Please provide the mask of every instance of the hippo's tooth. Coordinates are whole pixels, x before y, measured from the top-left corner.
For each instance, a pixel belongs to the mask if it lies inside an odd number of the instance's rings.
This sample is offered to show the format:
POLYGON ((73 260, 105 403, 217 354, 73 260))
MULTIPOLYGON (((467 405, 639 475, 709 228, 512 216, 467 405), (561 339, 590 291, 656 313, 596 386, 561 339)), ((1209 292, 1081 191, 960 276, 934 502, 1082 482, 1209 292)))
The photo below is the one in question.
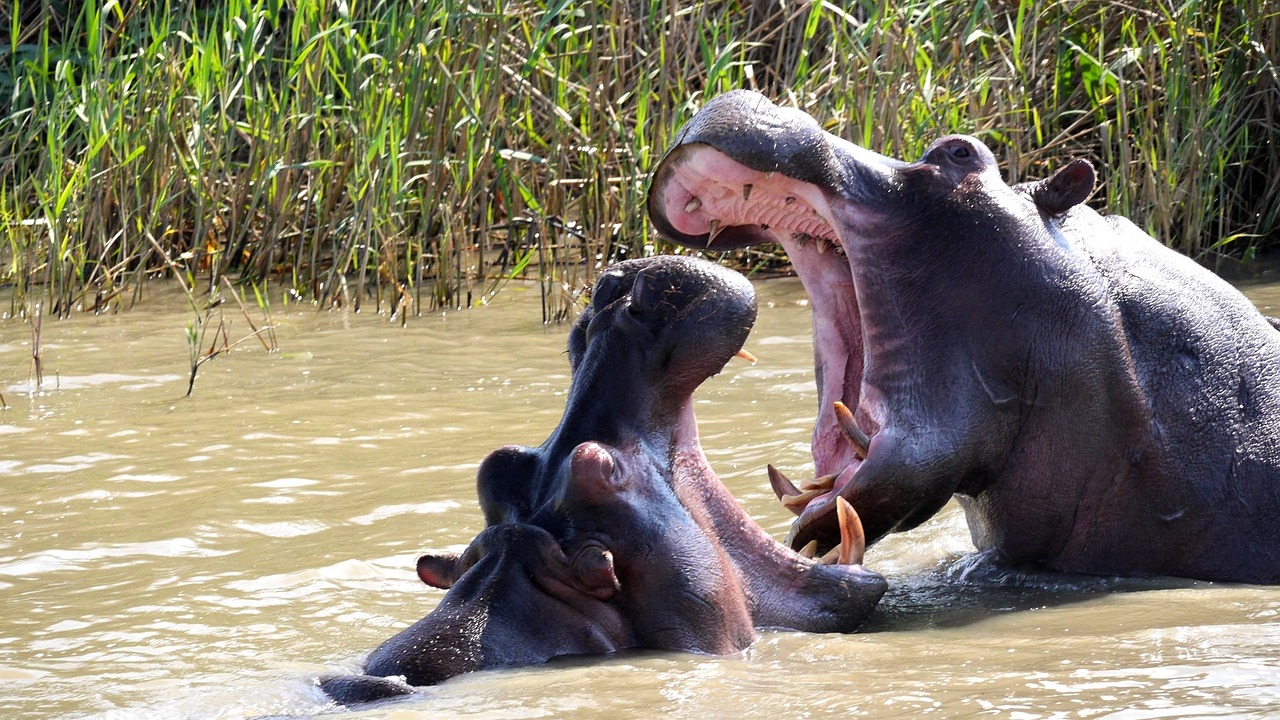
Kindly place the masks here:
POLYGON ((824 254, 827 250, 829 245, 828 241, 824 238, 818 237, 815 244, 819 255, 824 254))
POLYGON ((799 496, 801 492, 787 477, 770 464, 767 469, 771 486, 780 501, 787 497, 799 496))
POLYGON ((816 490, 820 489, 829 491, 834 487, 834 483, 838 475, 834 473, 819 477, 811 481, 803 482, 799 488, 803 491, 816 490))
POLYGON ((685 206, 685 213, 693 213, 702 206, 702 201, 696 197, 692 197, 685 206))
POLYGON ((813 559, 816 555, 818 545, 818 541, 815 539, 806 544, 799 552, 801 556, 807 559, 813 559))
POLYGON ((781 498, 781 501, 784 506, 796 512, 802 511, 811 502, 816 498, 829 493, 830 490, 818 488, 812 490, 804 491, 797 495, 791 495, 781 498))
POLYGON ((796 198, 792 196, 787 196, 784 201, 785 205, 790 205, 794 203, 796 200, 796 198))
POLYGON ((853 564, 862 565, 865 549, 865 532, 859 517, 850 503, 843 496, 837 496, 836 503, 838 520, 841 537, 839 563, 844 565, 853 564))
POLYGON ((743 184, 743 198, 744 202, 749 201, 750 196, 753 189, 753 184, 743 184))
POLYGON ((819 564, 828 565, 832 565, 837 564, 842 553, 842 547, 838 545, 832 548, 817 561, 819 564))
POLYGON ((745 360, 753 365, 758 362, 757 358, 751 353, 742 348, 734 357, 745 360))
POLYGON ((853 414, 843 402, 835 401, 833 405, 838 425, 853 448, 858 458, 863 459, 867 458, 870 439, 857 424, 853 414))
POLYGON ((707 243, 708 248, 713 243, 718 235, 721 231, 721 225, 719 220, 711 220, 709 223, 709 231, 707 243))

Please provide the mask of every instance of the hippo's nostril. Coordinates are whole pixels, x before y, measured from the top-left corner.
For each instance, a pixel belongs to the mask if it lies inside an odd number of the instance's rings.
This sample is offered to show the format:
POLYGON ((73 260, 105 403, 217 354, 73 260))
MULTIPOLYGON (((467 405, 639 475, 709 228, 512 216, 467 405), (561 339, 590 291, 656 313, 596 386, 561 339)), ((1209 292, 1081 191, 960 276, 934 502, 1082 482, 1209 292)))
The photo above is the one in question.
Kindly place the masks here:
POLYGON ((630 292, 631 296, 630 309, 631 314, 638 318, 646 318, 651 322, 661 321, 661 317, 654 317, 654 312, 662 304, 664 293, 662 280, 646 269, 636 275, 630 292))
POLYGON ((597 282, 592 294, 591 303, 594 310, 599 311, 616 301, 626 293, 626 287, 620 272, 606 272, 597 282))

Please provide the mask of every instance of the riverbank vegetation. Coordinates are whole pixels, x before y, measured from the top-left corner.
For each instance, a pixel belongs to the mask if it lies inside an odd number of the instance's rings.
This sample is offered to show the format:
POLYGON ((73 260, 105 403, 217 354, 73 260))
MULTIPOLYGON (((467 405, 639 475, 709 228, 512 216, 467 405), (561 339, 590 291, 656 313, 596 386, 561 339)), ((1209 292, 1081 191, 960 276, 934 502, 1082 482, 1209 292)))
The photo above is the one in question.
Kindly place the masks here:
MULTIPOLYGON (((1280 13, 1272 1, 1127 3, 1122 0, 906 0, 898 2, 507 0, 470 4, 455 0, 110 0, 105 3, 9 0, 0 67, 0 282, 9 288, 14 315, 42 304, 46 315, 125 308, 144 295, 150 278, 176 274, 194 296, 214 297, 229 279, 270 298, 377 310, 395 318, 482 302, 511 277, 540 282, 546 321, 567 317, 580 289, 609 261, 662 249, 643 212, 648 172, 679 126, 710 96, 736 87, 754 87, 823 119, 830 131, 887 154, 912 159, 941 133, 977 133, 994 149, 1010 181, 1041 177, 1073 155, 1087 157, 1102 169, 1096 204, 1129 216, 1183 252, 1246 255, 1276 243, 1280 211, 1280 78, 1276 64, 1280 13)), ((734 258, 745 269, 780 266, 786 259, 765 248, 734 258)))

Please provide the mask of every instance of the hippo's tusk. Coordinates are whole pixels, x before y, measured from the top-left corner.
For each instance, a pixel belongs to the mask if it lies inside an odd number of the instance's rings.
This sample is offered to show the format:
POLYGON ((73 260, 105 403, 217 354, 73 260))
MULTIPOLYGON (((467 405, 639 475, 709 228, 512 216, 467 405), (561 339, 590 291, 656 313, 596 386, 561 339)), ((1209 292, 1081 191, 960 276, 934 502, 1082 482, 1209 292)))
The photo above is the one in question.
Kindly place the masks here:
POLYGON ((752 365, 756 364, 758 361, 754 355, 743 348, 736 353, 735 357, 748 361, 752 365))
POLYGON ((799 552, 801 556, 807 559, 813 559, 816 555, 818 545, 818 541, 815 539, 806 544, 799 552))
POLYGON ((779 500, 785 500, 786 497, 799 496, 802 492, 792 484, 790 480, 773 466, 768 464, 767 469, 771 486, 779 500))
POLYGON ((707 242, 707 246, 709 248, 721 231, 721 225, 719 220, 711 220, 709 223, 709 230, 707 242))
POLYGON ((823 476, 811 481, 805 482, 799 489, 783 474, 771 465, 767 466, 771 486, 778 498, 784 506, 799 514, 816 498, 830 493, 838 476, 834 474, 823 476))
POLYGON ((802 492, 797 495, 789 495, 780 499, 784 506, 796 512, 802 511, 811 502, 818 497, 828 494, 830 490, 819 488, 802 492))
POLYGON ((819 562, 825 565, 837 564, 844 565, 862 565, 865 549, 865 533, 859 517, 850 503, 841 496, 837 496, 836 503, 841 542, 825 554, 819 562))
POLYGON ((845 565, 851 564, 862 565, 865 550, 865 532, 859 517, 851 504, 843 496, 837 496, 836 502, 838 519, 841 537, 839 563, 845 565))
POLYGON ((800 487, 801 491, 818 490, 830 490, 834 487, 834 483, 839 474, 828 474, 807 482, 802 483, 800 487))
POLYGON ((857 424, 852 413, 842 401, 835 401, 833 405, 837 421, 846 438, 850 443, 859 459, 865 459, 868 454, 870 439, 857 424))
POLYGON ((685 207, 685 213, 692 213, 699 209, 702 205, 702 201, 696 197, 692 197, 687 203, 685 207))

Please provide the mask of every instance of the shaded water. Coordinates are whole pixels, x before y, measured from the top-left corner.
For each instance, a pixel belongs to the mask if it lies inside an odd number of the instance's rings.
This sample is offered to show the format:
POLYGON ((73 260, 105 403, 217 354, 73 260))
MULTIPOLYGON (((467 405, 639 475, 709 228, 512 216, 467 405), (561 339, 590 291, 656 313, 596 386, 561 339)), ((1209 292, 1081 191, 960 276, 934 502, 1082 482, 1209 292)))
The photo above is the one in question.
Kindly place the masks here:
MULTIPOLYGON (((318 673, 357 669, 361 655, 435 606, 443 592, 422 586, 412 568, 423 549, 461 549, 482 528, 474 490, 474 471, 486 453, 504 443, 540 444, 558 422, 568 383, 564 328, 542 329, 537 298, 513 289, 488 309, 421 318, 402 330, 377 317, 304 310, 277 311, 281 352, 270 355, 250 345, 201 369, 194 398, 184 398, 187 366, 181 304, 157 302, 122 315, 44 323, 45 388, 35 394, 27 383, 31 339, 25 324, 0 324, 0 391, 10 407, 0 413, 0 717, 235 718, 320 711, 326 702, 313 684, 318 673)), ((1005 718, 1269 717, 1280 713, 1280 589, 1187 582, 1010 576, 974 561, 962 515, 953 505, 923 527, 871 548, 866 564, 887 574, 893 587, 866 633, 846 636, 767 633, 745 653, 723 658, 649 652, 465 676, 433 689, 422 699, 357 713, 349 717, 650 717, 656 713, 702 718, 991 716, 1005 718)), ((760 282, 761 318, 746 347, 761 359, 754 367, 737 360, 697 393, 701 435, 713 468, 762 525, 781 537, 790 520, 769 492, 763 466, 771 461, 796 478, 809 471, 808 437, 815 408, 808 310, 797 281, 760 282)), ((1280 286, 1254 283, 1248 291, 1270 314, 1280 314, 1280 286)))

